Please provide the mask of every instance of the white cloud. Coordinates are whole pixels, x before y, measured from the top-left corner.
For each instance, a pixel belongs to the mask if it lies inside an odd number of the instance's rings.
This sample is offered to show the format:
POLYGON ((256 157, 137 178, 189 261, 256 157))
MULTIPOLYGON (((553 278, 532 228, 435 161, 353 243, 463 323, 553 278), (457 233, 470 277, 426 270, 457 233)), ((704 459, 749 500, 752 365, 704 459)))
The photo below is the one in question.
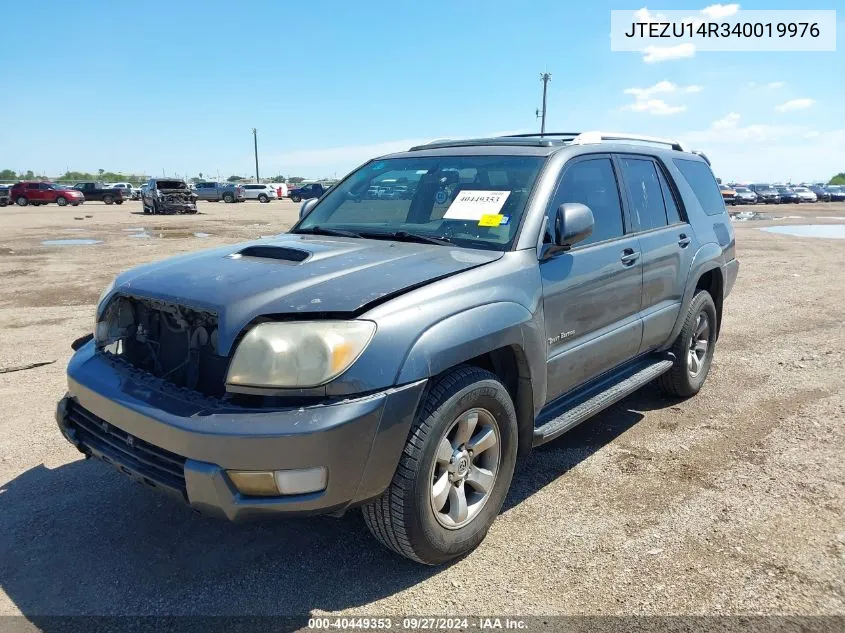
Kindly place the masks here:
POLYGON ((681 88, 666 79, 649 87, 643 88, 630 88, 623 90, 624 94, 633 95, 635 102, 622 106, 622 110, 647 113, 660 116, 673 115, 684 111, 688 108, 684 105, 671 105, 660 99, 654 98, 654 95, 663 94, 671 94, 680 92, 687 93, 696 93, 702 90, 701 86, 693 85, 681 88))
POLYGON ((693 57, 695 54, 695 46, 690 43, 684 43, 674 46, 665 47, 653 46, 647 46, 644 51, 643 61, 646 63, 654 63, 678 59, 693 57))
POLYGON ((820 132, 819 132, 815 130, 810 130, 812 131, 809 131, 804 134, 804 138, 808 138, 809 139, 813 138, 817 138, 820 136, 820 132))
POLYGON ((700 12, 709 18, 718 19, 729 17, 735 15, 740 8, 740 4, 728 4, 724 5, 720 4, 716 4, 705 7, 700 12))
POLYGON ((707 129, 685 133, 682 137, 687 142, 712 144, 751 143, 766 143, 793 137, 806 131, 798 126, 786 125, 752 124, 744 126, 740 125, 741 115, 733 111, 720 119, 713 121, 707 129))
POLYGON ((810 98, 800 98, 798 99, 793 99, 786 102, 775 107, 775 110, 779 112, 785 112, 806 109, 811 107, 816 102, 810 98))
POLYGON ((648 11, 647 7, 644 7, 634 12, 634 17, 637 22, 646 24, 666 21, 666 16, 660 13, 652 14, 648 11))
POLYGON ((687 110, 686 106, 680 105, 673 106, 668 104, 664 101, 659 99, 650 99, 646 100, 636 100, 634 103, 623 106, 622 110, 628 110, 636 112, 645 112, 654 115, 663 116, 676 114, 687 110))
POLYGON ((785 82, 781 81, 775 81, 777 82, 772 82, 768 83, 766 87, 770 89, 779 89, 785 86, 786 84, 785 82))

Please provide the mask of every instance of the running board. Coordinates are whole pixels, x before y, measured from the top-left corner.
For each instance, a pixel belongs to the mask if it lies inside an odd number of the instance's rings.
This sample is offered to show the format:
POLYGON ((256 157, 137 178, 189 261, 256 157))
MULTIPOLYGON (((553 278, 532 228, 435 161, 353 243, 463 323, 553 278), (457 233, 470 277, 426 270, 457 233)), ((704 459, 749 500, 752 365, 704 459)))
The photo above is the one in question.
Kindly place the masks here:
MULTIPOLYGON (((563 412, 535 428, 533 434, 533 445, 536 446, 551 441, 591 417, 629 395, 667 371, 672 367, 674 361, 663 359, 651 359, 644 364, 640 364, 627 372, 609 377, 590 388, 579 397, 567 398, 565 403, 555 409, 564 408, 563 412)), ((540 420, 544 416, 541 411, 540 420)))

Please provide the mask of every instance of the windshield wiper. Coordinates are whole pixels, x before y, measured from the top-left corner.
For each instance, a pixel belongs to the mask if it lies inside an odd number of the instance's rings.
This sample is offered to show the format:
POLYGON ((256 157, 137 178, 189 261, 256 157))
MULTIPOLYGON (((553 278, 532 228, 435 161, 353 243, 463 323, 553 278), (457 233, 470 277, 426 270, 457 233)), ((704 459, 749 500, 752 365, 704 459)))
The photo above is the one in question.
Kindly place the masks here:
POLYGON ((430 236, 422 234, 403 231, 396 231, 394 232, 364 232, 360 236, 373 239, 387 239, 408 242, 413 242, 438 245, 446 245, 450 244, 451 240, 445 236, 439 237, 430 236))
POLYGON ((341 237, 362 238, 361 234, 351 231, 321 227, 315 225, 315 226, 299 229, 294 232, 296 234, 306 234, 321 235, 341 237))

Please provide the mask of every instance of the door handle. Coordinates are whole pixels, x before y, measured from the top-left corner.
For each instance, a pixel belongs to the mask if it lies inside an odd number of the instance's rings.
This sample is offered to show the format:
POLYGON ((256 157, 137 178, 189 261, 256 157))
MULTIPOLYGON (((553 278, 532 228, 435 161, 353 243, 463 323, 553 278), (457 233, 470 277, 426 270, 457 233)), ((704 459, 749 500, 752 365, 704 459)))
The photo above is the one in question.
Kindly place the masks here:
POLYGON ((628 249, 624 249, 620 258, 623 265, 629 266, 635 263, 641 254, 630 248, 626 248, 628 249))
POLYGON ((690 238, 685 235, 687 234, 680 234, 678 243, 681 248, 685 248, 686 247, 690 244, 691 240, 690 238))

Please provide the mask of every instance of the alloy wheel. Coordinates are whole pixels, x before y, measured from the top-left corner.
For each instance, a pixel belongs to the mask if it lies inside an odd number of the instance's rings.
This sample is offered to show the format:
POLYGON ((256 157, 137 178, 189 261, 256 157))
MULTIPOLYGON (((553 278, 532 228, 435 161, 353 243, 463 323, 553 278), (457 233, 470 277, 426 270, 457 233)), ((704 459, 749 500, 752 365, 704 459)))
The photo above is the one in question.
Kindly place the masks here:
POLYGON ((700 374, 704 366, 704 362, 708 349, 710 341, 710 323, 708 315, 704 312, 700 312, 697 318, 696 325, 691 336, 688 350, 687 367, 690 375, 694 378, 700 374))
POLYGON ((431 473, 430 502, 436 520, 446 529, 458 529, 470 523, 480 512, 491 496, 496 480, 501 459, 501 442, 498 424, 493 415, 485 409, 473 408, 461 414, 449 427, 440 440, 431 473))

